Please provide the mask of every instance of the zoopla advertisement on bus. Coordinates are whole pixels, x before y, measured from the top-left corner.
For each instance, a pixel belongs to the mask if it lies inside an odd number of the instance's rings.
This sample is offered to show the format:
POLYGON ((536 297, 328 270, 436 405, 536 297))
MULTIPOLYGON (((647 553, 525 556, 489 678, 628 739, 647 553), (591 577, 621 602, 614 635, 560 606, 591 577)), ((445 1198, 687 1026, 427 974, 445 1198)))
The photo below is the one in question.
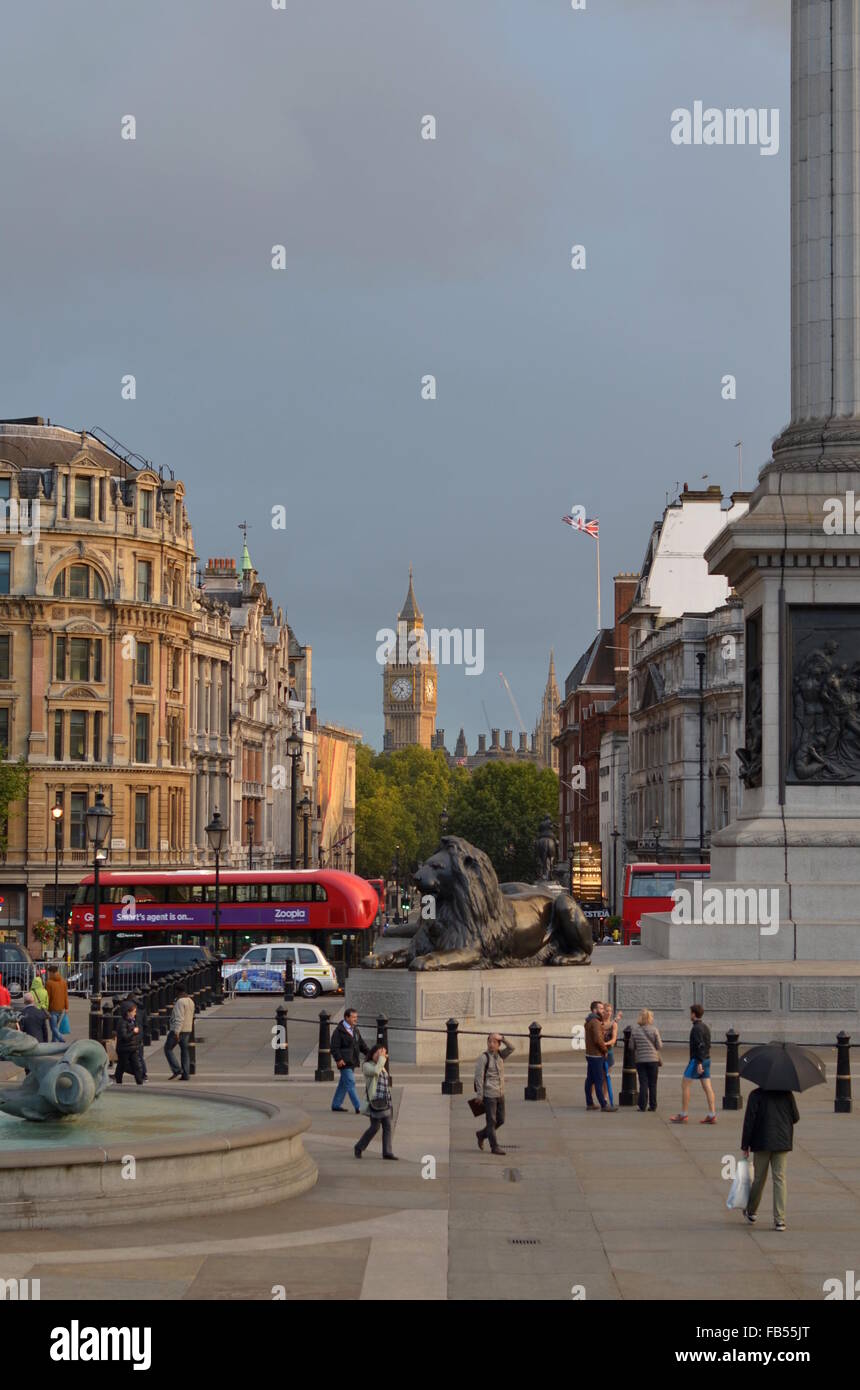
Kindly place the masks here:
MULTIPOLYGON (((214 921, 214 904, 165 906, 160 905, 129 904, 115 914, 112 920, 115 924, 127 922, 146 927, 210 927, 214 921)), ((308 925, 310 921, 309 907, 296 905, 277 907, 268 904, 262 913, 259 905, 234 905, 229 903, 220 906, 219 914, 222 930, 232 927, 259 926, 264 915, 267 922, 286 927, 308 925)), ((83 913, 85 927, 91 927, 94 914, 91 909, 83 913)), ((111 919, 107 912, 100 910, 100 924, 110 925, 111 919)))

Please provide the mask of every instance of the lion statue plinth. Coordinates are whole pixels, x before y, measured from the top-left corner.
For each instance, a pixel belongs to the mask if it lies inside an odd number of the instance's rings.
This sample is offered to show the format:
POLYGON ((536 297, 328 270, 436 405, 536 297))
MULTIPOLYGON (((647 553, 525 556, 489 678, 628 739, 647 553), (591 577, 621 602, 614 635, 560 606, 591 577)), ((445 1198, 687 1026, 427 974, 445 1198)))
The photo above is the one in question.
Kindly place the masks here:
POLYGON ((404 968, 417 971, 526 966, 589 965, 594 943, 589 922, 575 900, 566 893, 550 894, 530 885, 507 885, 504 894, 487 855, 460 837, 446 835, 434 855, 419 867, 413 879, 423 899, 431 898, 435 905, 435 917, 423 921, 408 947, 382 956, 367 956, 362 963, 363 969, 404 968))

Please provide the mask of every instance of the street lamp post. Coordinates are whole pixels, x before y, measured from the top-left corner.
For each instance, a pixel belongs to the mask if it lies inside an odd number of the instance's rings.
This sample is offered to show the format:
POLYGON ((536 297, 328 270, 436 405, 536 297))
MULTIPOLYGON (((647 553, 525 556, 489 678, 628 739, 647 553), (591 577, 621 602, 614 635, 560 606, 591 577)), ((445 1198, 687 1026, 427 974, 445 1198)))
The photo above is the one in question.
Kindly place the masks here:
POLYGON ((400 872, 399 857, 400 845, 396 844, 395 857, 392 866, 392 871, 395 882, 395 923, 399 923, 400 919, 399 873, 400 872))
POLYGON ((699 707, 698 712, 699 738, 699 855, 700 863, 704 863, 704 732, 704 685, 706 654, 700 651, 696 657, 698 668, 699 707))
POLYGON ((660 824, 659 816, 656 816, 653 828, 655 847, 655 862, 659 863, 659 856, 660 840, 662 832, 660 824))
POLYGON ((310 823, 311 801, 309 796, 306 792, 302 799, 300 806, 303 822, 303 868, 309 869, 309 833, 310 823))
MULTIPOLYGON (((51 815, 54 821, 55 874, 54 883, 54 900, 55 948, 57 935, 59 905, 59 864, 63 841, 62 825, 64 811, 58 795, 56 803, 51 809, 51 815)), ((64 912, 63 941, 64 957, 68 958, 68 931, 64 912)))
POLYGON ((96 795, 94 804, 85 812, 86 837, 93 850, 94 874, 93 930, 92 951, 91 1024, 96 1010, 100 1010, 101 988, 100 927, 99 919, 100 915, 100 853, 105 843, 112 820, 112 813, 105 804, 102 792, 100 788, 96 795))
POLYGON ((617 843, 620 833, 616 824, 611 833, 613 844, 612 867, 612 912, 613 916, 617 916, 617 843))
POLYGON ((290 845, 291 867, 294 870, 297 866, 296 842, 297 838, 297 765, 302 756, 303 750, 302 740, 294 727, 287 741, 287 751, 291 761, 291 840, 290 845))
MULTIPOLYGON (((352 869, 353 851, 352 849, 351 838, 347 845, 346 853, 347 867, 347 871, 351 873, 352 869)), ((352 835, 353 831, 350 831, 350 838, 352 835)))
POLYGON ((220 946, 220 856, 226 846, 228 838, 228 827, 222 822, 219 810, 215 810, 211 821, 206 827, 207 838, 215 859, 215 891, 214 914, 214 954, 218 954, 220 946))
POLYGON ((248 816, 245 827, 248 833, 248 866, 249 872, 253 867, 253 839, 255 826, 255 822, 253 816, 248 816))
POLYGON ((312 835, 311 854, 312 860, 315 851, 318 866, 322 867, 321 856, 321 841, 322 823, 321 809, 318 805, 316 816, 313 818, 311 826, 312 835), (314 852, 314 845, 316 848, 314 852))

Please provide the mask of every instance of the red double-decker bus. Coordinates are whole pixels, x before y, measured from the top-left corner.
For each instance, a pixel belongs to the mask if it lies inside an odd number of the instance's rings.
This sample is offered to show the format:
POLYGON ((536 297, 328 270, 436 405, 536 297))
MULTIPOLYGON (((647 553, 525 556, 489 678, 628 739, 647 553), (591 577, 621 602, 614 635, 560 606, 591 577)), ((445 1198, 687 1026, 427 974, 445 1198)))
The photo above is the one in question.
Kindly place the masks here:
POLYGON ((637 862, 627 864, 623 896, 622 945, 629 945, 640 938, 640 919, 645 914, 670 912, 675 905, 671 895, 679 882, 709 878, 710 864, 669 864, 637 862))
MULTIPOLYGON (((372 948, 371 932, 380 905, 375 887, 360 877, 336 869, 225 871, 220 872, 219 909, 219 950, 237 960, 251 944, 304 939, 318 945, 332 963, 354 964, 372 948)), ((106 955, 137 945, 196 944, 214 948, 215 870, 149 872, 130 870, 100 872, 99 926, 106 955)), ((85 957, 90 951, 93 920, 94 878, 91 873, 80 881, 71 914, 75 959, 85 957)))

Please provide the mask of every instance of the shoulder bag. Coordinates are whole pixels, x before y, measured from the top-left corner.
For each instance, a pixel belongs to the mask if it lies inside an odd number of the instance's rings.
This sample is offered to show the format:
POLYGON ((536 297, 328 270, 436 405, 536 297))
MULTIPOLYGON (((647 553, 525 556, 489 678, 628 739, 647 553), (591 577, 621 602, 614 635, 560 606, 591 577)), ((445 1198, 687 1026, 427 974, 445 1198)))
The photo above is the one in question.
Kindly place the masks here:
MULTIPOLYGON (((485 1107, 483 1098, 471 1097, 467 1102, 474 1116, 478 1117, 485 1114, 485 1107)), ((489 1061, 489 1054, 484 1053, 486 1059, 482 1083, 482 1086, 485 1085, 489 1061)))

